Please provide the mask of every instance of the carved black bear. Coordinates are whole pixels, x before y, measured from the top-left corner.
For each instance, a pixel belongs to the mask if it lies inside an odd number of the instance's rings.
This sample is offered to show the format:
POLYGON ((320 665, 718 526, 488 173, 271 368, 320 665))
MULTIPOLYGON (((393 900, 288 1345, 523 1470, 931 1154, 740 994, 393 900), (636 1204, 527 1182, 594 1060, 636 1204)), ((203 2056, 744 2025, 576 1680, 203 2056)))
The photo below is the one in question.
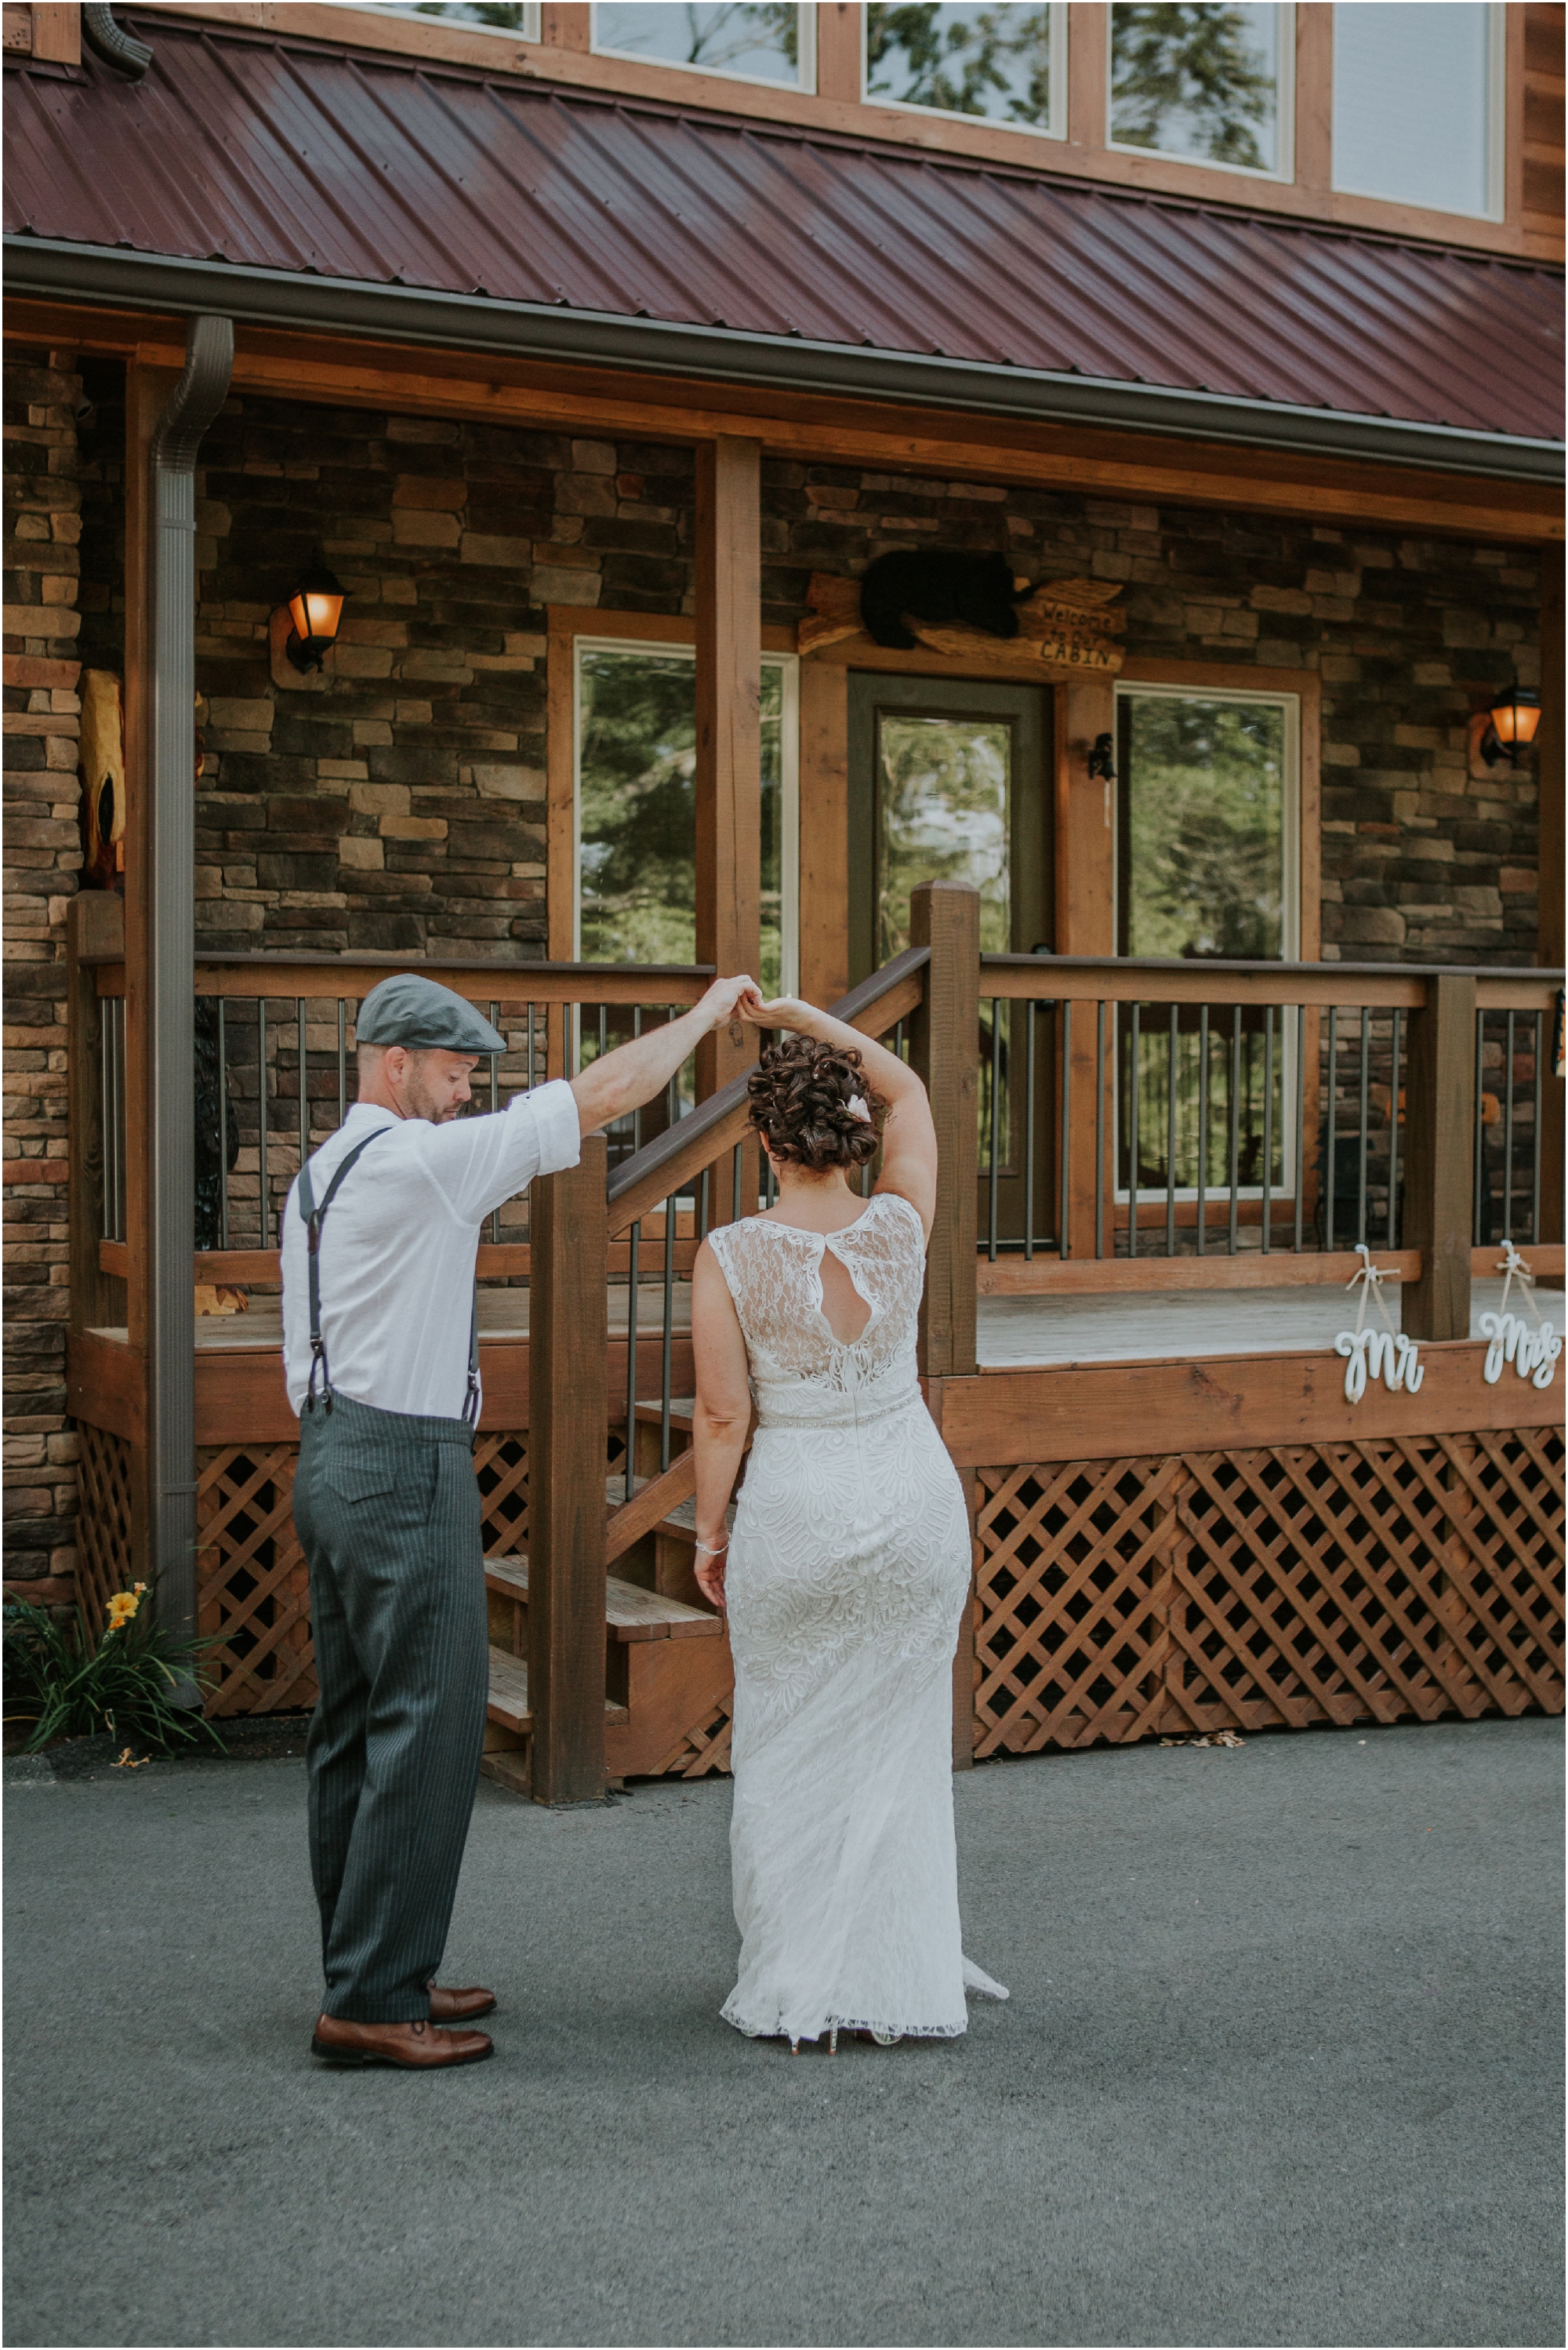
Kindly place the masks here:
POLYGON ((1033 592, 1032 587, 1015 588, 1013 572, 1006 556, 930 550, 893 551, 874 560, 861 579, 861 623, 877 645, 909 650, 919 642, 905 627, 900 615, 908 613, 932 625, 965 623, 1005 639, 1018 635, 1019 621, 1015 605, 1033 592))

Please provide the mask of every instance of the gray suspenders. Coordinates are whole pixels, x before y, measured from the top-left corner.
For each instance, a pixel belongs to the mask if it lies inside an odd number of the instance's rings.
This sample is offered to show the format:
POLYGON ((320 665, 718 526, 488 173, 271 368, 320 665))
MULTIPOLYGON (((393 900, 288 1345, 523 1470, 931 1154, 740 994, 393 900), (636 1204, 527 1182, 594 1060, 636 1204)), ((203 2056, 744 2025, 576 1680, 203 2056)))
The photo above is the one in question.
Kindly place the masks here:
MULTIPOLYGON (((305 1409, 314 1412, 318 1372, 325 1411, 330 1415, 334 1399, 327 1357, 321 1328, 319 1284, 319 1249, 322 1225, 339 1188, 366 1149, 389 1128, 383 1127, 357 1145, 339 1163, 319 1208, 316 1207, 307 1159, 301 1164, 298 1180, 299 1208, 307 1231, 308 1299, 311 1359, 305 1409)), ((480 1398, 476 1282, 472 1313, 466 1394, 461 1419, 476 1431, 480 1398)))

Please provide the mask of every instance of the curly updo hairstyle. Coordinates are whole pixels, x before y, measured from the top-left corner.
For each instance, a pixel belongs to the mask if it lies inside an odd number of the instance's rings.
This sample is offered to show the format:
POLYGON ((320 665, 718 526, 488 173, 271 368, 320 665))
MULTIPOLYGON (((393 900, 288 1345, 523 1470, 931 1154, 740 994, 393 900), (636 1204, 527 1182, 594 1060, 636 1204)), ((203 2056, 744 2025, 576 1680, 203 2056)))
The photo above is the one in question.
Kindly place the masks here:
POLYGON ((774 1159, 815 1171, 859 1170, 875 1156, 888 1109, 887 1101, 870 1087, 859 1051, 791 1034, 765 1047, 748 1078, 751 1122, 774 1159), (869 1122, 851 1115, 848 1104, 857 1095, 870 1112, 869 1122))

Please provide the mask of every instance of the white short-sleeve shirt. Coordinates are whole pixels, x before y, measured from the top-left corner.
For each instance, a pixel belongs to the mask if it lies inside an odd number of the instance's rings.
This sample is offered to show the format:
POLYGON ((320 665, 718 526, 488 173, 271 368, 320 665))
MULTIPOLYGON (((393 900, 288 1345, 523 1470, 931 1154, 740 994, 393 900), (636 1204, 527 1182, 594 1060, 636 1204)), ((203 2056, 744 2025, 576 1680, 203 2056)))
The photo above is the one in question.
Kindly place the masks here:
MULTIPOLYGON (((314 1198, 319 1208, 341 1159, 369 1135, 376 1137, 348 1174, 323 1222, 318 1259, 322 1329, 334 1391, 375 1409, 400 1414, 458 1418, 466 1396, 475 1256, 484 1218, 536 1177, 578 1164, 581 1129, 576 1102, 568 1083, 559 1079, 514 1097, 504 1112, 458 1118, 439 1127, 362 1104, 309 1160, 314 1198)), ((284 1360, 289 1402, 297 1416, 307 1390, 310 1363, 307 1248, 296 1180, 288 1195, 282 1236, 284 1360)))

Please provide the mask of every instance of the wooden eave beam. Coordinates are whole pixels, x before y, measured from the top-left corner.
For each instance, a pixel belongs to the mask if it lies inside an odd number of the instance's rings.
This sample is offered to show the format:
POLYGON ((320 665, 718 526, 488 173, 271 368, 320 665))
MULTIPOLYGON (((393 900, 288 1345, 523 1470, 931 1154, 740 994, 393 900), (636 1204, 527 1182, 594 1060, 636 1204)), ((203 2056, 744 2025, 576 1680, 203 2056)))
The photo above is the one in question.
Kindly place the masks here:
MULTIPOLYGON (((1386 526, 1428 535, 1542 545, 1564 538, 1562 493, 1547 485, 1121 432, 1099 431, 888 403, 511 359, 486 354, 239 328, 233 390, 319 405, 375 408, 696 446, 726 435, 758 441, 768 456, 1135 499, 1386 526)), ((145 366, 176 366, 184 351, 183 321, 13 296, 4 328, 9 339, 138 359, 145 366)))

